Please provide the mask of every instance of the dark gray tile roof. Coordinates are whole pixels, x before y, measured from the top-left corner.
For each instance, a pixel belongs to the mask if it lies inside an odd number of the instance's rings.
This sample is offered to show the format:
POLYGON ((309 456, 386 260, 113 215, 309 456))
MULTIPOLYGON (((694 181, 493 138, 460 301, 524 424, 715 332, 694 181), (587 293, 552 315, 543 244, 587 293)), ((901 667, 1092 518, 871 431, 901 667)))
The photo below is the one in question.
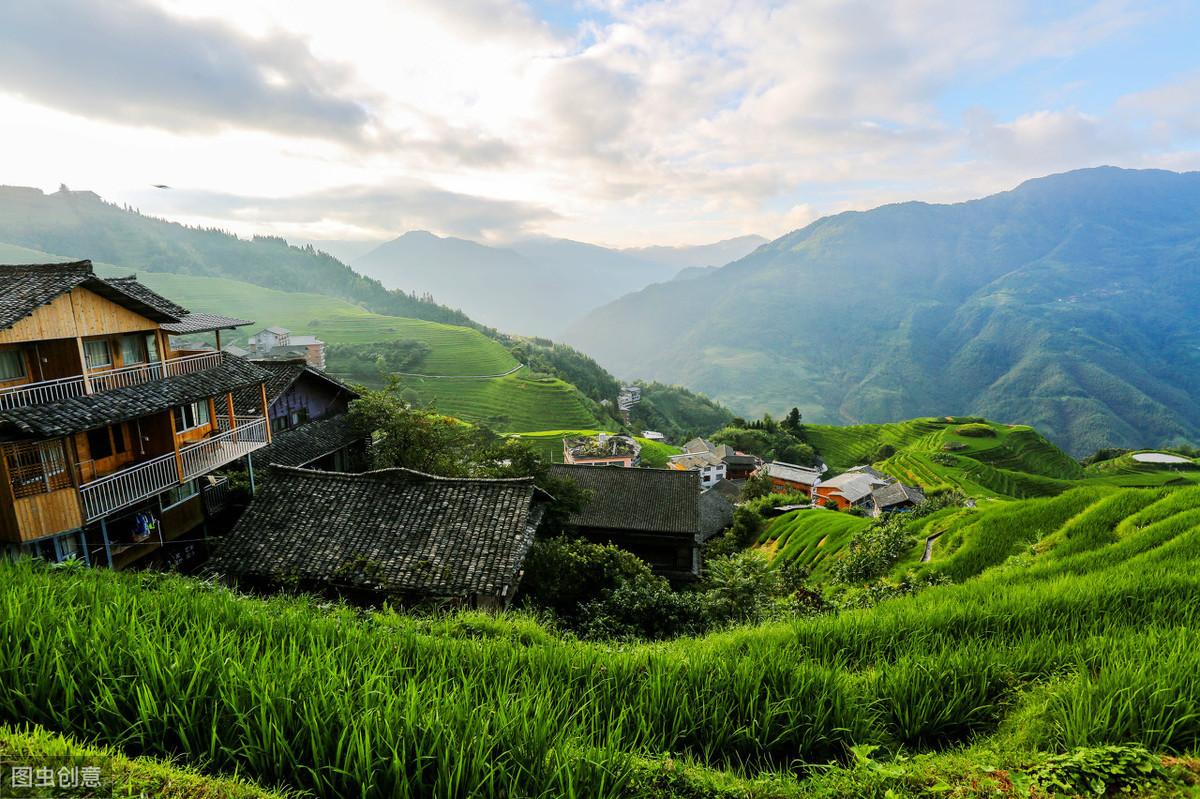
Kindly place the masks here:
POLYGON ((136 280, 136 274, 125 277, 106 279, 107 283, 118 288, 148 305, 154 307, 178 320, 163 323, 162 328, 172 335, 183 335, 238 327, 253 324, 252 320, 244 320, 206 313, 194 313, 152 290, 136 280))
POLYGON ((700 494, 700 530, 702 539, 707 539, 723 531, 732 525, 734 508, 733 503, 714 486, 700 494))
POLYGON ((218 330, 230 329, 253 324, 253 320, 245 320, 206 313, 188 313, 178 323, 168 322, 161 325, 162 329, 173 335, 181 335, 218 330))
POLYGON ((714 491, 719 493, 731 502, 735 503, 740 500, 742 488, 744 481, 735 481, 727 479, 722 479, 713 484, 708 491, 714 491))
POLYGON ((352 588, 397 595, 422 597, 511 596, 542 510, 533 504, 536 490, 531 478, 498 480, 440 478, 398 468, 355 475, 278 467, 269 469, 247 511, 223 540, 209 566, 219 574, 270 580, 293 579, 339 588, 352 588))
POLYGON ((921 490, 898 482, 879 488, 872 492, 872 497, 877 507, 883 509, 908 502, 919 504, 925 501, 925 496, 921 490))
MULTIPOLYGON (((327 373, 309 366, 302 357, 284 361, 263 360, 255 357, 252 362, 270 375, 265 384, 268 405, 272 404, 290 388, 299 379, 319 380, 343 392, 352 398, 357 398, 361 395, 348 385, 327 373)), ((261 404, 261 397, 256 387, 234 392, 235 407, 239 413, 257 412, 261 404)))
POLYGON ((107 282, 148 305, 152 306, 169 315, 181 319, 189 314, 189 310, 155 292, 139 282, 135 274, 124 277, 108 278, 107 282))
POLYGON ((261 383, 269 377, 268 373, 249 361, 226 355, 220 365, 200 372, 170 377, 87 396, 82 396, 34 406, 14 408, 0 411, 0 438, 51 438, 100 427, 161 412, 175 406, 222 394, 246 386, 261 383))
POLYGON ((572 515, 568 522, 579 527, 687 534, 697 534, 700 529, 700 473, 693 471, 611 467, 558 464, 550 468, 553 477, 570 479, 593 493, 592 499, 583 510, 572 515))
POLYGON ((129 278, 103 280, 95 275, 90 260, 52 264, 0 265, 0 329, 8 328, 59 296, 77 287, 82 286, 121 305, 158 322, 178 322, 178 316, 164 305, 149 301, 144 292, 154 293, 129 278))
POLYGON ((282 431, 273 435, 272 443, 253 455, 257 463, 301 467, 343 448, 358 443, 365 443, 366 437, 354 433, 345 414, 310 422, 289 430, 282 431))

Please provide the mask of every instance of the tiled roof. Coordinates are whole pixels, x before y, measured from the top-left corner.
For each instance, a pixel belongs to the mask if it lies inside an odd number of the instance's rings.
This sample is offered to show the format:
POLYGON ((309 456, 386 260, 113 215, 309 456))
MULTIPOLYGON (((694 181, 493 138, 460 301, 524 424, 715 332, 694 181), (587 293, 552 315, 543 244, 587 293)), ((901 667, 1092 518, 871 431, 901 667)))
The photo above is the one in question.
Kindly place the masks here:
POLYGON ((166 298, 137 281, 136 275, 130 275, 125 277, 115 278, 110 278, 106 282, 137 298, 146 304, 154 307, 169 315, 181 319, 190 313, 187 309, 166 298))
POLYGON ((705 439, 698 437, 685 443, 683 447, 684 452, 692 454, 707 452, 712 452, 716 449, 712 443, 705 439))
POLYGON ((710 487, 709 491, 715 491, 721 494, 728 500, 735 503, 740 500, 742 488, 742 483, 733 481, 728 479, 721 479, 715 483, 710 487))
POLYGON ((733 503, 713 486, 700 494, 700 523, 702 538, 707 539, 726 529, 732 525, 734 508, 733 503))
POLYGON ((821 483, 821 489, 833 489, 851 503, 856 502, 872 494, 875 489, 888 484, 889 478, 878 478, 862 472, 846 472, 821 483))
POLYGON ((692 470, 723 465, 724 461, 719 457, 713 453, 705 451, 694 453, 687 453, 671 456, 669 462, 676 465, 677 468, 688 469, 692 470))
POLYGON ((767 463, 764 468, 766 473, 771 477, 810 486, 817 484, 822 472, 816 469, 777 461, 767 463))
POLYGON ((100 427, 161 412, 172 407, 217 395, 249 385, 261 383, 270 375, 252 362, 227 355, 220 365, 203 371, 170 377, 92 395, 75 397, 35 406, 13 408, 0 411, 0 438, 51 438, 100 427))
POLYGON ((0 329, 8 328, 59 296, 81 286, 157 322, 178 322, 178 315, 146 299, 144 292, 154 293, 129 278, 103 280, 95 275, 90 260, 52 264, 0 265, 0 329))
POLYGON ((164 323, 160 326, 171 335, 181 335, 218 330, 231 329, 252 324, 252 320, 245 320, 206 313, 190 313, 182 317, 178 323, 164 323))
POLYGON ((700 494, 700 474, 692 471, 556 464, 551 467, 551 474, 558 478, 569 478, 594 495, 583 511, 572 514, 569 523, 580 527, 687 534, 696 534, 700 528, 699 498, 700 494))
POLYGON ((350 445, 366 441, 365 437, 355 433, 345 415, 338 415, 306 423, 295 428, 274 434, 272 443, 255 454, 255 459, 262 463, 285 466, 303 466, 350 445))
POLYGON ((234 576, 268 579, 287 578, 339 588, 352 588, 397 595, 422 597, 511 596, 542 510, 533 504, 536 489, 531 478, 498 480, 439 478, 398 468, 353 475, 288 468, 271 468, 244 515, 222 541, 209 566, 214 571, 234 576))
MULTIPOLYGON (((255 357, 252 362, 270 375, 265 382, 268 405, 272 404, 290 388, 300 378, 307 373, 309 379, 318 379, 344 392, 352 398, 357 398, 361 395, 348 385, 324 372, 308 365, 302 358, 284 361, 264 360, 255 357)), ((234 399, 238 412, 256 412, 260 411, 261 397, 256 387, 235 392, 234 399)))
POLYGON ((920 489, 898 482, 878 488, 871 494, 877 508, 883 509, 908 502, 919 504, 925 501, 925 495, 920 489))
POLYGON ((184 335, 194 333, 233 328, 253 324, 251 320, 244 320, 206 313, 194 313, 152 290, 137 281, 135 274, 126 277, 107 279, 106 282, 147 304, 179 320, 162 323, 162 328, 172 335, 184 335))

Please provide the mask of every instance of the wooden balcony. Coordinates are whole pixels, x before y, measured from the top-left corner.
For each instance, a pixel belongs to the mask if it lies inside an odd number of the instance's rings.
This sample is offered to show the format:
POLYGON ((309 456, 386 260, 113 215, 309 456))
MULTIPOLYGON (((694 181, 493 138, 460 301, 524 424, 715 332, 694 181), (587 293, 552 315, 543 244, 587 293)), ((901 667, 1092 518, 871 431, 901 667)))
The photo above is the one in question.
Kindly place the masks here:
POLYGON ((78 491, 85 522, 90 522, 167 490, 176 485, 214 470, 265 446, 268 442, 267 420, 263 417, 234 417, 233 423, 226 417, 217 417, 221 432, 178 450, 112 473, 80 485, 78 491))
POLYGON ((221 365, 224 356, 220 351, 198 353, 113 369, 101 370, 89 370, 87 379, 82 375, 23 384, 0 389, 0 409, 39 405, 73 397, 110 391, 114 389, 138 385, 160 379, 203 371, 221 365))

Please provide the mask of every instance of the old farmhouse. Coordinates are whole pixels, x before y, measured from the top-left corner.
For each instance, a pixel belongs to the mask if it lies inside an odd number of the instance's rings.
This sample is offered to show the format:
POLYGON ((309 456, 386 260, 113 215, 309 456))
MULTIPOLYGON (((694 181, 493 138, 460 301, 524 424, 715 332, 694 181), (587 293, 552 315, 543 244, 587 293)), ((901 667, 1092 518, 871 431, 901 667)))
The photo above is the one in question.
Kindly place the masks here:
MULTIPOLYGON (((553 477, 569 479, 593 494, 590 502, 580 511, 571 515, 569 523, 575 532, 597 543, 612 543, 642 558, 658 573, 671 579, 692 579, 700 574, 700 545, 705 538, 719 531, 727 516, 714 505, 702 509, 700 477, 697 472, 662 469, 599 469, 575 465, 556 465, 550 468, 553 477)), ((725 500, 717 494, 712 501, 725 500)))
MULTIPOLYGON (((301 359, 287 361, 253 361, 271 375, 265 385, 269 408, 268 412, 273 436, 271 445, 255 456, 261 463, 304 467, 346 472, 361 471, 366 465, 367 438, 354 432, 345 416, 352 400, 360 397, 356 391, 323 371, 314 368, 301 359)), ((235 402, 238 407, 251 406, 255 401, 250 391, 235 394, 235 402)))
POLYGON ((193 314, 138 283, 135 278, 101 279, 88 261, 70 263, 0 267, 0 547, 56 561, 72 559, 119 568, 138 562, 193 531, 201 533, 222 500, 222 481, 205 479, 215 470, 266 446, 271 441, 263 385, 269 374, 252 363, 214 350, 195 352, 174 349, 170 336, 234 328, 251 322, 207 314, 193 314), (233 394, 243 390, 260 401, 235 410, 233 394))

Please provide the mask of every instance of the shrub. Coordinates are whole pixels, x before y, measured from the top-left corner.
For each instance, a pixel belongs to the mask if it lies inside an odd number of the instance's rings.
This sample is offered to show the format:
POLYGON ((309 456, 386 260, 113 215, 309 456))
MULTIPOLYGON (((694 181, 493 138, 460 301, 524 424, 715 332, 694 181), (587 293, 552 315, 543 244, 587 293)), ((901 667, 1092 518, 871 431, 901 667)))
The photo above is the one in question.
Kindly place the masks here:
POLYGON ((996 432, 991 426, 981 423, 973 422, 960 425, 954 428, 953 432, 958 435, 968 437, 982 438, 989 437, 996 437, 996 432))
POLYGON ((907 531, 905 518, 892 516, 871 525, 852 539, 845 556, 833 567, 832 574, 834 580, 843 583, 862 583, 874 581, 881 577, 906 553, 913 547, 915 541, 907 531))
POLYGON ((1143 786, 1149 782, 1162 780, 1167 774, 1160 761, 1142 746, 1111 746, 1081 747, 1065 754, 1048 756, 1040 763, 1030 769, 1030 775, 1039 788, 1056 794, 1104 796, 1118 791, 1130 792, 1143 786))
POLYGON ((613 545, 599 545, 582 539, 561 537, 535 541, 525 561, 525 573, 519 588, 522 605, 548 611, 573 627, 580 617, 583 605, 595 601, 624 584, 652 576, 649 566, 634 555, 613 545))

